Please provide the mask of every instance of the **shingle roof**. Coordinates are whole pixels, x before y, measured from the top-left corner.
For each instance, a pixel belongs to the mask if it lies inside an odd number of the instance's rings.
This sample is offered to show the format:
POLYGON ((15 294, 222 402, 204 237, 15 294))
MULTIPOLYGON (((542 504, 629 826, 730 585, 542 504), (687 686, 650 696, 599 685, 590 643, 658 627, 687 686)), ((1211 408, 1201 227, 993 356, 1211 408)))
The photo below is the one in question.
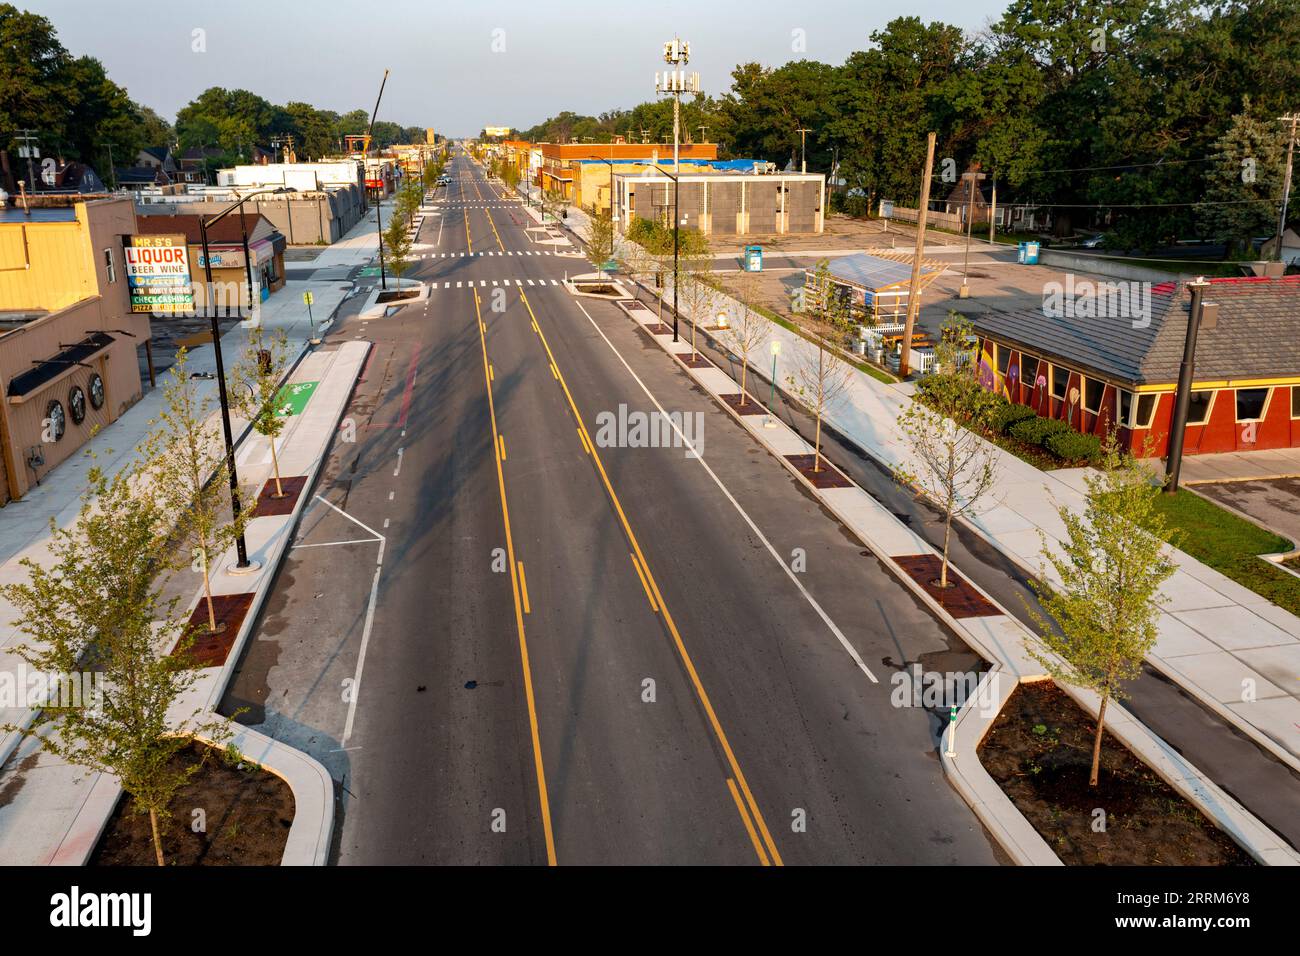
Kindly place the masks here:
MULTIPOLYGON (((1186 284, 1170 282, 1150 287, 1150 322, 1144 325, 1140 308, 1094 317, 1078 317, 1064 315, 1053 309, 993 311, 973 317, 975 330, 1044 357, 1129 384, 1163 384, 1176 382, 1182 357, 1191 297, 1186 284)), ((1201 329, 1198 336, 1195 375, 1197 381, 1268 378, 1300 375, 1300 275, 1281 278, 1248 277, 1211 280, 1204 301, 1219 303, 1218 327, 1201 329)))

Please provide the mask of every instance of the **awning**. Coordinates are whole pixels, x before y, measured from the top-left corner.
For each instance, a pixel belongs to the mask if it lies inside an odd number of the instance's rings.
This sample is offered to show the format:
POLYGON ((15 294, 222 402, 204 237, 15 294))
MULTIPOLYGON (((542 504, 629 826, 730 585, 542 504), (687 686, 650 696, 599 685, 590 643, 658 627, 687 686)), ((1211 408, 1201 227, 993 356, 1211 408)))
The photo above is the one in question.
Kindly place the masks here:
POLYGON ((9 382, 6 392, 8 398, 19 402, 48 383, 56 379, 79 363, 83 363, 108 347, 116 340, 106 332, 96 332, 76 344, 65 348, 51 358, 40 361, 29 370, 13 377, 9 382))

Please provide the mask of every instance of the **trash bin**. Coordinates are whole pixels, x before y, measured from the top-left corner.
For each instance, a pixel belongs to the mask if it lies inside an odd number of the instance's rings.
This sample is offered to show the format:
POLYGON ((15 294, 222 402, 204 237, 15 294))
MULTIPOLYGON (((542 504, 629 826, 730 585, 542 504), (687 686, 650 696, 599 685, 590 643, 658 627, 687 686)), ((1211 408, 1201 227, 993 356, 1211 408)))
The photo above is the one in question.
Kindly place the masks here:
POLYGON ((1018 253, 1017 260, 1019 264, 1038 264, 1039 258, 1040 243, 1033 241, 1018 242, 1018 253))

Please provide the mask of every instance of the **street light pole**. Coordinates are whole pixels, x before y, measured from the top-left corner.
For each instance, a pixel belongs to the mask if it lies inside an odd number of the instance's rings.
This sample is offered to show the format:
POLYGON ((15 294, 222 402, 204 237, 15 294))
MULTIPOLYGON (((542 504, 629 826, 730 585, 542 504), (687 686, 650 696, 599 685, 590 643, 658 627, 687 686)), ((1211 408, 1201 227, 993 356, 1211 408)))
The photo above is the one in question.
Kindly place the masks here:
POLYGON ((1211 285, 1203 277, 1199 277, 1188 285, 1191 295, 1191 300, 1183 354, 1172 416, 1166 460, 1166 480, 1165 493, 1173 495, 1178 491, 1186 428, 1189 415, 1195 362, 1195 351, 1199 329, 1203 319, 1211 326, 1217 315, 1218 305, 1203 302, 1204 291, 1211 285))
POLYGON ((772 356, 772 373, 770 381, 769 411, 765 427, 776 428, 776 423, 774 416, 775 385, 777 372, 777 357, 781 350, 781 344, 778 339, 774 339, 770 344, 770 349, 772 356))
MULTIPOLYGON (((209 310, 211 335, 214 351, 221 417, 231 500, 232 521, 238 528, 241 514, 237 470, 218 317, 214 302, 211 257, 209 246, 208 229, 237 209, 242 213, 243 205, 251 196, 277 191, 277 189, 266 189, 249 194, 211 218, 200 217, 199 225, 205 276, 204 305, 209 310)), ((237 562, 235 567, 243 572, 251 567, 248 557, 245 536, 241 526, 236 539, 237 562)), ((247 244, 245 231, 245 254, 247 262, 247 244)))
POLYGON ((650 164, 654 168, 671 179, 674 185, 673 194, 673 342, 677 342, 679 338, 678 325, 679 321, 678 310, 679 242, 679 180, 677 175, 671 174, 656 164, 650 164))

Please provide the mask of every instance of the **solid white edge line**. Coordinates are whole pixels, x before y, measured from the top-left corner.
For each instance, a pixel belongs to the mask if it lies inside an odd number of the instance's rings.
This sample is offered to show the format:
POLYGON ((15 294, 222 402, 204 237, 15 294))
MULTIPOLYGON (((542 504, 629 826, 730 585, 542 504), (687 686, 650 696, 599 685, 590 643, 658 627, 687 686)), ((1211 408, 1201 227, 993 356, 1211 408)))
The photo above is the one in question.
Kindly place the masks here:
MULTIPOLYGON (((807 601, 836 637, 851 658, 872 683, 880 683, 842 632, 802 583, 709 465, 699 454, 692 455, 701 465, 777 562, 807 601)), ((579 301, 575 298, 574 302, 622 364, 663 416, 670 423, 685 447, 694 449, 677 424, 659 402, 579 301)))

